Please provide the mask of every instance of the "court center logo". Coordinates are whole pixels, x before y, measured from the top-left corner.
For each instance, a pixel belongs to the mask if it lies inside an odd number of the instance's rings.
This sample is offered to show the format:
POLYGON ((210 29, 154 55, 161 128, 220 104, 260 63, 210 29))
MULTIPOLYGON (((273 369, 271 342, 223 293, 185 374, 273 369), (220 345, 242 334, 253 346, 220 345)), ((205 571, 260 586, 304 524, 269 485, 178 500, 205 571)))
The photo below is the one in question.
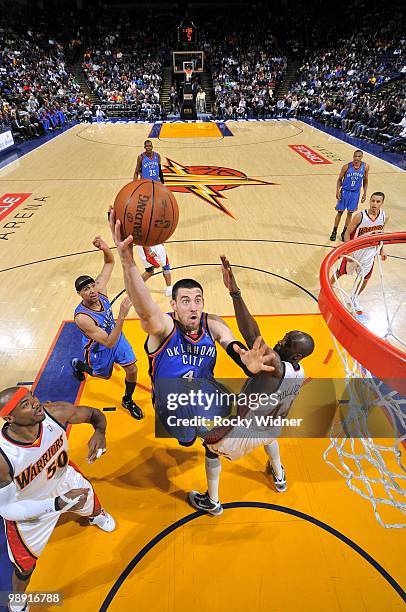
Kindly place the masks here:
POLYGON ((194 194, 222 212, 235 219, 234 215, 222 204, 221 199, 226 198, 221 192, 243 186, 274 185, 275 183, 268 182, 248 177, 245 173, 231 168, 212 166, 187 166, 166 157, 167 164, 162 166, 163 170, 165 185, 173 192, 182 193, 190 193, 194 194))

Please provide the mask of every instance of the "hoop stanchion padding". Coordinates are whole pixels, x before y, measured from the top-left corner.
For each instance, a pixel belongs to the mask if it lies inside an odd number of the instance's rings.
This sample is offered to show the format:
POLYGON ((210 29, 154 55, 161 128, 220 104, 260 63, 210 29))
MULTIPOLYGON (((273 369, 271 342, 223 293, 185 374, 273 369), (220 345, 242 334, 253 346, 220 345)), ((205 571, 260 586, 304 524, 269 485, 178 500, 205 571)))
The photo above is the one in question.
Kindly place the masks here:
POLYGON ((332 333, 354 359, 365 366, 372 374, 381 379, 392 379, 399 392, 406 396, 406 353, 377 336, 361 324, 344 306, 336 296, 329 280, 331 268, 339 258, 362 248, 378 246, 379 243, 390 244, 406 243, 406 232, 398 232, 365 236, 342 244, 331 251, 323 261, 320 272, 320 282, 321 288, 318 300, 320 311, 332 333))

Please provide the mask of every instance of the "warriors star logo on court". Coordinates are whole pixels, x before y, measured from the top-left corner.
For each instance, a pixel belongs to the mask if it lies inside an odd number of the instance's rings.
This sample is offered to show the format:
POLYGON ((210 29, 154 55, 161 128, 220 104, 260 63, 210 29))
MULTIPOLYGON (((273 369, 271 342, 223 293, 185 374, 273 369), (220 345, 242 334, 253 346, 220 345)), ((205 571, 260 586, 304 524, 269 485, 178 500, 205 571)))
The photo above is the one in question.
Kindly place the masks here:
POLYGON ((214 166, 187 166, 166 157, 167 164, 162 166, 165 179, 165 185, 173 192, 194 194, 222 212, 235 219, 233 214, 222 204, 221 200, 225 197, 221 192, 243 186, 272 185, 276 184, 249 177, 243 172, 230 168, 214 166))

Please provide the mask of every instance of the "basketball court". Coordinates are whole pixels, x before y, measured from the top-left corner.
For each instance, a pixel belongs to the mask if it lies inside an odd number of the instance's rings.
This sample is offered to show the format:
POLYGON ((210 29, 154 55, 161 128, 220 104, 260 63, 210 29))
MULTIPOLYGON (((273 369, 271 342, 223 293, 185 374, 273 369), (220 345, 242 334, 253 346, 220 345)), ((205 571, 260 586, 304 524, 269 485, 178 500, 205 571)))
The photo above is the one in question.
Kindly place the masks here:
MULTIPOLYGON (((319 272, 322 261, 335 244, 328 240, 333 225, 336 179, 343 164, 351 160, 355 147, 297 120, 237 122, 149 124, 125 122, 78 125, 1 169, 0 248, 1 257, 0 388, 34 382, 40 399, 60 399, 111 410, 106 411, 108 453, 91 467, 85 460, 90 429, 76 425, 70 433, 71 460, 90 478, 104 506, 117 519, 118 529, 110 535, 63 517, 38 563, 29 590, 63 592, 63 611, 131 609, 175 612, 192 608, 207 611, 217 608, 233 612, 269 610, 282 611, 304 610, 391 611, 403 609, 400 585, 404 584, 405 530, 383 528, 376 520, 371 504, 346 486, 345 480, 322 459, 330 441, 323 427, 309 439, 291 437, 280 440, 281 454, 288 478, 288 492, 276 494, 265 472, 266 455, 261 448, 236 463, 224 461, 219 495, 226 511, 219 519, 194 512, 185 500, 188 491, 205 487, 204 454, 200 444, 184 449, 171 439, 156 439, 143 333, 132 309, 124 330, 138 357, 139 385, 134 396, 147 417, 138 423, 120 407, 123 370, 117 369, 110 381, 90 379, 81 385, 71 376, 70 361, 80 348, 80 337, 71 319, 78 300, 73 283, 80 274, 98 275, 104 257, 91 243, 99 233, 112 245, 105 213, 119 189, 132 180, 136 159, 146 138, 151 139, 162 160, 166 184, 175 192, 180 211, 179 227, 166 245, 175 280, 192 276, 204 286, 206 311, 223 315, 236 331, 231 298, 222 283, 219 254, 228 255, 246 303, 256 317, 264 338, 272 345, 291 329, 300 329, 313 335, 317 349, 304 363, 308 380, 292 412, 308 405, 317 417, 323 409, 311 380, 344 378, 344 370, 330 333, 318 309, 319 272)), ((363 159, 370 165, 368 196, 375 190, 386 193, 387 232, 402 231, 406 226, 404 171, 366 152, 363 159)), ((384 262, 386 295, 390 307, 404 290, 406 245, 388 246, 389 261, 384 262)), ((362 299, 369 316, 367 326, 381 335, 384 312, 376 269, 362 299)), ((215 374, 220 378, 240 377, 239 370, 220 348, 215 374)), ((161 274, 148 281, 154 298, 162 308, 170 310, 161 274)), ((122 269, 118 261, 108 291, 111 300, 123 290, 122 269)), ((406 309, 402 303, 396 320, 397 332, 406 329, 406 309)))

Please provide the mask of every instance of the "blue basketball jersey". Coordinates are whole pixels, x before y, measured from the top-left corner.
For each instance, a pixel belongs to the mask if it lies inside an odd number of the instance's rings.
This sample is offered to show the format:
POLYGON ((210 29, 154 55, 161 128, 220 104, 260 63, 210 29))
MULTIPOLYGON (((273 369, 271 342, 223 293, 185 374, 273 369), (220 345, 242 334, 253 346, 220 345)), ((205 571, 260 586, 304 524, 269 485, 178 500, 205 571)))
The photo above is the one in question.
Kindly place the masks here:
MULTIPOLYGON (((112 311, 111 305, 107 297, 99 293, 99 299, 101 310, 97 311, 86 307, 82 302, 75 308, 74 319, 79 314, 83 314, 89 316, 101 328, 106 331, 107 334, 110 334, 115 325, 114 317, 112 311)), ((83 333, 82 340, 82 347, 84 351, 99 352, 103 350, 112 350, 92 340, 83 333)))
POLYGON ((152 158, 149 158, 144 152, 142 155, 142 163, 141 170, 143 179, 150 179, 154 181, 160 181, 159 166, 160 166, 159 161, 158 154, 154 152, 152 158))
POLYGON ((355 169, 352 162, 350 162, 342 183, 342 189, 349 191, 360 191, 362 187, 365 170, 365 162, 361 162, 361 165, 359 169, 355 169))
POLYGON ((156 351, 150 354, 147 347, 148 337, 145 345, 145 349, 148 355, 150 364, 150 374, 153 385, 157 378, 176 378, 203 379, 212 378, 217 355, 216 346, 208 328, 207 319, 207 313, 202 313, 198 337, 194 339, 182 332, 172 312, 168 313, 174 319, 174 326, 170 334, 156 351))

